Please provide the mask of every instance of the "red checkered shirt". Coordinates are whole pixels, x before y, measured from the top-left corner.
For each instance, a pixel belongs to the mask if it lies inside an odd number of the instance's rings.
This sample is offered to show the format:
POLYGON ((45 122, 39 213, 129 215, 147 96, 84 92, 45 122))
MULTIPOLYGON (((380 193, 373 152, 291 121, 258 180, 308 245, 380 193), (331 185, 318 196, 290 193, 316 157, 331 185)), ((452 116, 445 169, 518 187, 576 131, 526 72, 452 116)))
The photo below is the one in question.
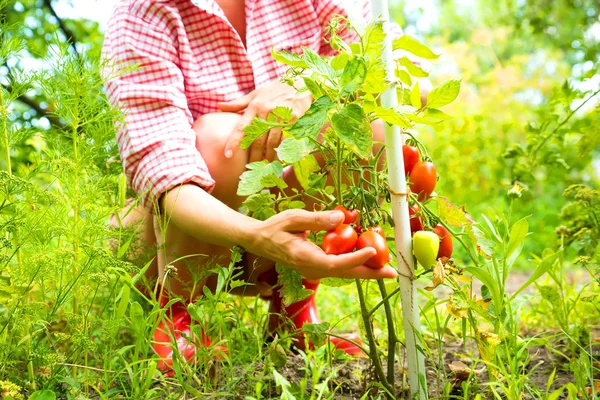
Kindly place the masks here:
MULTIPOLYGON (((195 119, 206 113, 218 112, 217 103, 236 99, 283 74, 288 67, 273 61, 270 48, 299 52, 304 45, 323 55, 330 55, 334 51, 323 40, 324 30, 334 14, 348 15, 343 5, 352 2, 348 0, 246 0, 246 48, 215 0, 120 0, 106 30, 103 52, 104 58, 114 63, 123 73, 108 80, 106 90, 110 101, 124 111, 124 120, 117 124, 117 138, 121 159, 130 184, 141 197, 143 204, 152 209, 155 200, 165 191, 183 183, 195 183, 210 192, 215 184, 205 163, 195 146, 195 133, 191 127, 195 119), (122 67, 140 66, 132 71, 122 67)), ((359 12, 368 19, 370 10, 368 1, 358 0, 359 4, 352 5, 351 13, 359 12)))

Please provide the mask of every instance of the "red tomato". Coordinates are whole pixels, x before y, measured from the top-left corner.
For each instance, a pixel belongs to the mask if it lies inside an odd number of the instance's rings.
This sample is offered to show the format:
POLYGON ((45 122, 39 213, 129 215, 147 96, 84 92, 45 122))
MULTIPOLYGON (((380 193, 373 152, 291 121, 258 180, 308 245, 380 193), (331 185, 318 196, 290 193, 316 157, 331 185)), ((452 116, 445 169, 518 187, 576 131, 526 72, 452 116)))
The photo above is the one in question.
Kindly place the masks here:
POLYGON ((376 225, 366 229, 377 233, 384 238, 382 239, 386 240, 386 236, 384 231, 383 228, 378 225, 376 225))
POLYGON ((411 172, 414 166, 418 163, 420 158, 420 154, 417 147, 405 144, 402 148, 403 153, 404 163, 405 175, 408 176, 411 172))
POLYGON ((437 255, 437 259, 444 257, 450 258, 452 254, 453 250, 453 244, 451 235, 446 228, 441 225, 436 225, 433 230, 440 238, 440 243, 439 250, 437 255))
POLYGON ((337 205, 339 206, 334 207, 334 210, 338 210, 343 212, 345 217, 343 223, 345 224, 349 224, 353 223, 357 220, 358 216, 358 211, 356 210, 349 210, 345 207, 341 205, 337 205))
MULTIPOLYGON (((413 235, 416 231, 423 230, 423 227, 422 222, 420 217, 411 217, 410 220, 410 224, 411 232, 413 235)), ((409 206, 409 215, 412 216, 416 215, 419 211, 420 207, 416 204, 412 206, 409 206)))
POLYGON ((368 230, 360 235, 356 243, 357 250, 367 247, 373 247, 376 251, 376 255, 375 255, 365 262, 365 265, 375 269, 380 269, 384 267, 386 263, 388 263, 390 259, 389 249, 386 240, 379 234, 372 230, 368 230))
POLYGON ((322 247, 326 254, 331 254, 338 255, 348 253, 352 251, 356 244, 358 235, 350 225, 342 224, 334 229, 329 231, 324 235, 322 247))
POLYGON ((436 169, 433 163, 429 162, 418 162, 413 168, 410 174, 410 190, 414 193, 419 194, 419 200, 422 201, 429 197, 436 187, 437 177, 436 169))

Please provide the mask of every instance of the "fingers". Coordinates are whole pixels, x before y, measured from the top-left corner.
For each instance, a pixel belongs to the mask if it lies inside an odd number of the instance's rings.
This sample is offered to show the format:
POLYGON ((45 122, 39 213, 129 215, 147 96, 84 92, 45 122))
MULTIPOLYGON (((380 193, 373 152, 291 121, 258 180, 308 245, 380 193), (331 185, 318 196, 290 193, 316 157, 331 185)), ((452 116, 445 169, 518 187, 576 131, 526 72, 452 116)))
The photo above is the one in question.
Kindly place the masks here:
POLYGON ((227 140, 224 150, 224 154, 226 158, 232 158, 235 152, 240 148, 240 144, 245 135, 243 130, 246 126, 250 124, 256 113, 254 108, 250 107, 246 111, 242 116, 239 121, 235 128, 232 132, 227 140))
POLYGON ((280 219, 284 229, 289 232, 295 232, 316 231, 329 230, 335 228, 343 222, 344 216, 343 212, 337 210, 316 212, 312 212, 304 210, 287 210, 274 217, 280 219))
POLYGON ((222 111, 231 112, 237 112, 247 108, 256 95, 256 90, 255 90, 235 100, 230 101, 226 102, 221 102, 217 103, 217 107, 222 111))
POLYGON ((270 162, 274 160, 276 155, 276 149, 281 142, 282 136, 282 128, 275 128, 270 131, 267 138, 266 145, 265 158, 270 162))

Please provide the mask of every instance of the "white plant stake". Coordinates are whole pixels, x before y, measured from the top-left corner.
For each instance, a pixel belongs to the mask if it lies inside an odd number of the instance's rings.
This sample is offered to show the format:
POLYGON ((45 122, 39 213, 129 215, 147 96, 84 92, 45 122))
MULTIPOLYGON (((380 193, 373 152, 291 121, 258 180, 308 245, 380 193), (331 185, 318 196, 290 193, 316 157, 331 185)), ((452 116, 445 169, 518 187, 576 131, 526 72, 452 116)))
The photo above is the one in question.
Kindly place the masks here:
MULTIPOLYGON (((407 187, 404 169, 404 162, 402 150, 404 139, 399 127, 385 124, 385 133, 386 154, 388 167, 389 185, 391 193, 392 213, 395 225, 394 230, 399 272, 399 281, 406 342, 406 347, 410 387, 412 398, 425 400, 427 396, 424 356, 417 348, 417 337, 416 332, 420 332, 420 326, 419 311, 415 281, 414 267, 407 195, 407 187)), ((385 38, 383 44, 383 52, 382 56, 385 63, 388 81, 396 80, 394 72, 395 64, 392 54, 392 45, 389 33, 389 13, 387 0, 373 0, 372 5, 372 13, 373 19, 380 18, 384 21, 385 38)), ((395 108, 398 104, 396 88, 392 87, 386 90, 381 97, 381 105, 386 108, 395 108)))

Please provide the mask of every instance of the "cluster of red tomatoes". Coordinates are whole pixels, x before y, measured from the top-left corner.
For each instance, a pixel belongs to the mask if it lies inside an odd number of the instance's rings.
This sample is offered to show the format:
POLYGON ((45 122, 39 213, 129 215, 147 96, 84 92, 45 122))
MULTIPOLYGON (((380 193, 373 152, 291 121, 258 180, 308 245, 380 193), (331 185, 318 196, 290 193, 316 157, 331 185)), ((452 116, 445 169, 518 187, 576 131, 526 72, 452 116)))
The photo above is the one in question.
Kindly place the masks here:
MULTIPOLYGON (((417 216, 420 210, 419 206, 415 204, 409 207, 411 232, 413 236, 413 251, 419 263, 425 268, 431 267, 436 260, 442 257, 450 258, 453 250, 453 245, 451 236, 447 229, 441 225, 437 225, 433 228, 433 232, 424 229, 421 218, 417 216)), ((430 197, 434 190, 437 180, 437 175, 435 167, 433 163, 428 161, 420 161, 420 154, 417 148, 411 145, 405 144, 403 150, 405 173, 410 181, 410 191, 417 194, 420 202, 430 197)))
POLYGON ((357 221, 359 214, 357 210, 350 210, 343 206, 339 205, 333 209, 344 212, 344 222, 334 229, 327 232, 323 237, 322 247, 326 254, 331 254, 338 255, 351 252, 355 249, 359 250, 366 247, 373 247, 377 253, 364 264, 372 268, 379 269, 384 267, 386 263, 390 261, 390 254, 385 234, 380 226, 374 226, 364 230, 360 225, 350 226, 357 221))

